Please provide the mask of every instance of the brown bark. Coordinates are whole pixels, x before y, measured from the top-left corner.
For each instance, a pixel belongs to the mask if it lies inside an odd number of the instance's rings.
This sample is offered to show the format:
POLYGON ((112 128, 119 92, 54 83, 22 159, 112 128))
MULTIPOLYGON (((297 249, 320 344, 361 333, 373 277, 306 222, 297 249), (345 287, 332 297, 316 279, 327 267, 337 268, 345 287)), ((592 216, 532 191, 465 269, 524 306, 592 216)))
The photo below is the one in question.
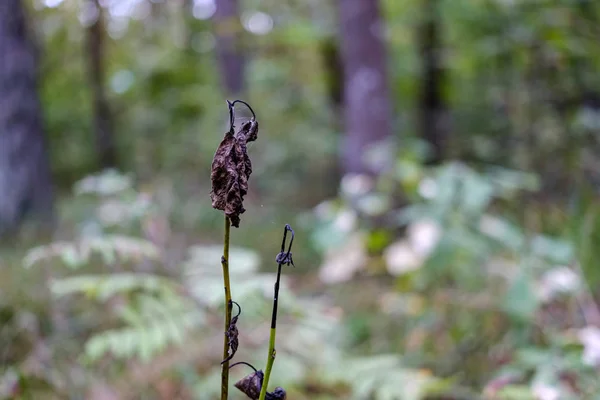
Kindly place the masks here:
POLYGON ((342 163, 345 173, 375 173, 380 172, 366 164, 364 158, 365 152, 375 144, 392 136, 391 119, 391 108, 386 61, 386 53, 383 36, 384 30, 384 23, 381 17, 378 0, 338 0, 341 30, 341 57, 344 68, 344 107, 345 135, 343 145, 342 163))
POLYGON ((24 7, 20 0, 1 0, 0 5, 0 233, 18 227, 24 217, 33 214, 43 217, 43 221, 50 221, 53 205, 53 192, 47 148, 45 141, 41 106, 37 88, 37 68, 34 48, 28 34, 24 7))
POLYGON ((241 28, 241 24, 239 16, 239 4, 238 0, 216 0, 216 10, 214 16, 214 21, 216 41, 216 52, 219 69, 223 86, 228 95, 238 95, 242 93, 244 89, 245 59, 240 41, 241 28))
POLYGON ((87 39, 86 43, 88 53, 89 75, 93 99, 94 126, 93 126, 97 151, 100 167, 104 168, 108 168, 116 166, 117 160, 116 149, 114 138, 110 108, 106 96, 104 87, 105 77, 104 65, 105 37, 105 33, 103 17, 103 10, 98 0, 88 0, 98 11, 97 18, 87 29, 87 39))

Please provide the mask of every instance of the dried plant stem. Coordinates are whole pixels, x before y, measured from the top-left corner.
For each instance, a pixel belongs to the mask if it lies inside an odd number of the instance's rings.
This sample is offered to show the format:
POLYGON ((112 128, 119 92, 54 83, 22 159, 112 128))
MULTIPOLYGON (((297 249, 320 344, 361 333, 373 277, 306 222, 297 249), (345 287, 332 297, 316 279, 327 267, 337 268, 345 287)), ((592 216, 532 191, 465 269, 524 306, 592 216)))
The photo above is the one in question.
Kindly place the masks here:
POLYGON ((273 366, 276 355, 275 345, 276 335, 276 322, 277 316, 278 300, 282 263, 279 263, 278 268, 277 277, 275 285, 272 318, 270 333, 268 356, 263 383, 261 389, 259 400, 265 400, 269 380, 271 371, 273 366))
POLYGON ((278 264, 278 268, 274 291, 274 296, 271 325, 267 363, 264 378, 261 389, 259 400, 265 400, 271 371, 275 360, 276 354, 275 346, 278 300, 280 286, 281 270, 283 265, 294 265, 292 258, 291 248, 294 240, 294 230, 286 223, 284 230, 280 253, 277 255, 276 260, 278 264), (288 231, 291 233, 291 237, 287 252, 285 250, 286 239, 288 231))
MULTIPOLYGON (((228 330, 231 322, 232 314, 232 303, 229 270, 229 253, 230 231, 231 222, 227 216, 225 216, 225 226, 223 252, 221 260, 223 271, 225 298, 225 326, 224 335, 223 358, 224 360, 228 358, 229 352, 229 342, 226 333, 228 330)), ((221 400, 228 400, 229 367, 229 361, 225 361, 222 365, 221 396, 221 400)))

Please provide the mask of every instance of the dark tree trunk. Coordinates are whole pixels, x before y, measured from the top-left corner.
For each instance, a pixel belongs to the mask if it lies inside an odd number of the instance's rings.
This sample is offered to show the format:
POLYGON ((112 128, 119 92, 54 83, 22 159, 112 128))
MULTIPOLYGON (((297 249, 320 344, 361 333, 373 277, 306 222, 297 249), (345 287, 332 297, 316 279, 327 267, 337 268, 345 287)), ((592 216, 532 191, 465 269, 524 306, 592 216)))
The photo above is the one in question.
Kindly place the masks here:
POLYGON ((447 113, 443 95, 443 87, 446 74, 440 59, 441 46, 440 33, 440 24, 438 10, 440 5, 438 0, 423 0, 423 21, 420 28, 418 39, 422 66, 421 89, 419 103, 419 130, 422 138, 430 144, 432 152, 429 162, 438 163, 444 159, 448 145, 447 141, 448 129, 447 113))
POLYGON ((87 39, 86 43, 88 52, 89 76, 93 99, 94 125, 93 127, 94 131, 96 146, 100 167, 104 168, 108 168, 116 166, 117 160, 112 124, 110 108, 105 93, 104 86, 105 76, 103 63, 104 61, 104 44, 105 34, 103 16, 103 10, 98 0, 88 0, 98 11, 97 18, 87 29, 87 39))
POLYGON ((6 231, 17 227, 26 215, 36 214, 42 217, 45 222, 50 221, 53 205, 53 192, 48 155, 44 136, 41 106, 37 91, 37 76, 34 48, 28 36, 24 9, 20 0, 1 0, 0 5, 0 231, 6 231))
POLYGON ((216 10, 214 16, 214 21, 216 41, 216 50, 218 65, 224 89, 228 95, 238 95, 242 93, 244 89, 245 62, 243 52, 240 41, 241 25, 239 14, 239 5, 238 0, 216 0, 216 10))
POLYGON ((386 52, 384 42, 384 23, 381 17, 378 0, 338 0, 341 28, 341 55, 344 73, 344 108, 345 134, 342 158, 343 170, 347 173, 368 173, 375 174, 379 172, 365 162, 365 152, 374 145, 391 137, 391 107, 386 62, 386 52))
MULTIPOLYGON (((327 91, 330 107, 331 105, 333 118, 332 125, 336 132, 342 131, 343 125, 343 103, 344 95, 343 64, 340 53, 340 44, 337 36, 329 36, 322 40, 320 46, 320 50, 326 78, 327 91)), ((328 186, 335 191, 343 174, 341 163, 337 163, 331 167, 335 168, 328 174, 326 179, 330 182, 328 186)))
POLYGON ((336 113, 343 106, 343 64, 341 59, 338 40, 334 37, 327 37, 321 41, 320 51, 322 56, 326 76, 327 90, 331 106, 335 109, 336 113))

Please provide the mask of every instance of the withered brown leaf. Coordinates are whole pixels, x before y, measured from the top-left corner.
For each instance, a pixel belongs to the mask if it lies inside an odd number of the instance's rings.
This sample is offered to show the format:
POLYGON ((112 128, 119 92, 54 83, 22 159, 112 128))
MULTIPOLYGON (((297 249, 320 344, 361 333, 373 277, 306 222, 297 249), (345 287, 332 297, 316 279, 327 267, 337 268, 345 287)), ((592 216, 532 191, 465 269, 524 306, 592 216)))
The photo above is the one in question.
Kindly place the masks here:
POLYGON ((220 363, 222 364, 231 360, 234 356, 239 346, 239 338, 238 340, 239 332, 237 326, 237 322, 241 313, 241 308, 237 302, 231 302, 237 305, 239 312, 236 316, 231 319, 228 329, 225 333, 228 340, 229 352, 229 356, 220 363))
MULTIPOLYGON (((237 388, 243 393, 247 395, 250 399, 255 400, 259 399, 263 381, 264 379, 264 374, 262 370, 259 370, 243 378, 234 385, 237 388)), ((273 392, 267 392, 266 397, 267 400, 286 400, 287 395, 285 390, 277 386, 273 392)))
POLYGON ((234 227, 239 227, 240 219, 240 214, 244 213, 243 200, 248 191, 248 180, 252 171, 251 161, 247 153, 247 143, 257 140, 258 128, 257 120, 253 119, 242 125, 238 132, 234 132, 233 127, 226 133, 215 154, 212 162, 211 175, 212 188, 211 192, 212 208, 224 211, 234 227))

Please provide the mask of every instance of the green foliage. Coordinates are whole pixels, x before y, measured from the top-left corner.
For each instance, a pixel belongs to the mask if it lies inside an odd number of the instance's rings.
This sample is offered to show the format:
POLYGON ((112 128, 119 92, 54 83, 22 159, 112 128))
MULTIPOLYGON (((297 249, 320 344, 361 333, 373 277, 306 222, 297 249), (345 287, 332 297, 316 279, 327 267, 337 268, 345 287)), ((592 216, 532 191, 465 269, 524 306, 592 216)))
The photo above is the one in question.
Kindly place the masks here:
MULTIPOLYGON (((586 358, 599 347, 580 338, 582 330, 593 326, 598 302, 600 210, 595 189, 598 181, 598 28, 600 3, 575 0, 527 1, 459 0, 433 2, 440 16, 441 42, 436 59, 445 76, 440 81, 449 160, 461 160, 432 167, 424 164, 430 147, 419 138, 419 111, 423 78, 418 28, 426 16, 425 0, 381 0, 398 147, 386 146, 370 158, 395 157, 392 167, 374 181, 343 177, 341 186, 335 165, 340 150, 343 114, 337 104, 344 68, 328 64, 325 57, 339 54, 337 12, 332 2, 250 0, 241 4, 241 17, 246 26, 258 10, 272 20, 272 30, 260 36, 244 30, 243 43, 247 58, 245 99, 252 103, 261 121, 260 145, 249 148, 256 160, 245 228, 235 233, 231 257, 234 298, 242 304, 240 358, 261 366, 267 343, 270 300, 280 226, 298 213, 294 226, 301 225, 294 259, 301 268, 286 271, 280 302, 283 315, 274 380, 285 386, 291 399, 367 399, 422 398, 475 392, 503 399, 597 398, 597 366, 586 358)), ((214 398, 221 352, 213 343, 222 341, 220 246, 214 246, 222 221, 210 207, 208 171, 212 155, 224 131, 226 117, 212 21, 196 18, 183 6, 194 2, 140 1, 132 8, 114 0, 106 11, 105 87, 113 118, 121 174, 110 170, 78 180, 98 168, 93 133, 93 100, 87 61, 85 1, 31 1, 30 26, 39 42, 41 90, 45 126, 58 190, 59 229, 55 243, 36 243, 26 251, 9 243, 0 258, 0 300, 3 343, 9 343, 0 357, 0 396, 10 397, 14 386, 33 398, 88 398, 90 382, 105 382, 112 390, 122 390, 121 379, 136 397, 157 398, 165 380, 195 398, 214 398), (141 364, 156 367, 158 375, 144 370, 147 380, 131 378, 141 364), (27 268, 13 268, 17 257, 27 268)), ((161 392, 162 399, 186 395, 161 392)))
MULTIPOLYGON (((77 276, 51 280, 50 287, 52 293, 58 297, 81 294, 93 300, 106 303, 119 296, 126 296, 127 302, 114 311, 124 325, 120 328, 103 331, 89 338, 85 345, 85 356, 90 361, 95 361, 108 353, 125 360, 136 357, 147 363, 156 355, 172 344, 181 345, 189 331, 199 328, 204 320, 204 315, 194 302, 181 296, 178 284, 170 279, 154 275, 135 273, 114 273, 99 275, 82 274, 77 276)), ((117 260, 140 261, 145 257, 156 259, 159 253, 155 246, 144 240, 113 235, 103 237, 83 238, 77 243, 56 243, 32 249, 23 261, 26 267, 57 257, 69 268, 82 268, 91 261, 91 255, 94 250, 102 255, 102 261, 107 265, 114 265, 117 260)))
POLYGON ((163 351, 170 345, 182 345, 190 332, 202 325, 203 315, 201 311, 194 308, 193 303, 189 304, 174 296, 163 296, 159 297, 139 295, 134 300, 119 310, 119 317, 127 324, 124 328, 108 330, 93 336, 85 343, 85 355, 88 360, 94 361, 109 353, 118 358, 126 360, 137 357, 144 362, 150 362, 154 356, 163 351))
POLYGON ((76 242, 56 242, 49 245, 37 247, 29 251, 23 262, 26 267, 30 267, 35 264, 53 257, 57 257, 68 267, 74 269, 81 267, 88 263, 94 253, 99 254, 107 265, 114 264, 117 259, 124 261, 138 261, 145 258, 154 259, 158 258, 159 252, 155 246, 150 242, 136 238, 129 237, 121 235, 107 235, 100 237, 85 237, 76 242))
POLYGON ((400 357, 392 355, 385 355, 381 356, 359 357, 344 361, 344 368, 337 368, 330 376, 326 375, 327 379, 338 379, 349 383, 352 389, 350 398, 355 399, 398 400, 418 400, 444 391, 452 386, 450 382, 446 382, 432 376, 426 371, 420 371, 406 367, 402 363, 400 357))
MULTIPOLYGON (((59 242, 31 249, 23 260, 24 266, 43 265, 54 259, 76 271, 74 275, 60 278, 55 277, 47 283, 55 299, 85 298, 104 310, 103 315, 88 322, 90 333, 82 346, 80 358, 93 374, 95 366, 106 360, 141 363, 149 366, 166 353, 180 347, 183 351, 196 343, 210 353, 212 349, 212 338, 222 336, 220 323, 215 323, 215 311, 222 307, 222 279, 219 268, 215 268, 222 251, 221 246, 203 245, 190 246, 184 261, 179 268, 182 277, 162 276, 152 273, 110 271, 99 274, 86 272, 98 262, 113 269, 118 265, 136 265, 151 261, 160 261, 164 255, 161 249, 144 239, 99 231, 95 236, 82 235, 72 242, 59 242)), ((312 376, 316 368, 332 364, 341 359, 341 341, 334 339, 340 336, 339 317, 324 300, 296 297, 288 287, 288 279, 284 275, 280 303, 281 317, 277 350, 282 356, 273 377, 292 392, 305 380, 312 376)), ((230 250, 230 262, 232 266, 232 278, 235 282, 234 299, 244 306, 240 328, 250 329, 251 321, 267 320, 271 299, 274 274, 259 273, 258 268, 262 263, 260 255, 249 249, 232 246, 230 250)), ((132 195, 129 181, 110 172, 94 177, 87 178, 76 185, 78 195, 95 197, 100 207, 106 201, 132 195)), ((219 387, 210 377, 218 376, 218 352, 213 362, 207 362, 207 373, 201 377, 188 375, 195 367, 183 359, 178 367, 179 374, 188 377, 190 388, 203 396, 215 396, 219 387)), ((267 341, 253 339, 251 334, 246 340, 251 350, 250 361, 257 363, 266 351, 267 341)), ((72 319, 82 318, 77 307, 71 307, 72 319)), ((156 207, 143 208, 149 213, 156 207)), ((146 218, 143 213, 136 218, 146 218)), ((120 229, 129 229, 127 224, 120 229)))
POLYGON ((512 284, 506 292, 504 301, 502 305, 505 312, 517 319, 524 321, 528 321, 534 317, 539 305, 539 302, 534 293, 534 288, 533 281, 527 272, 521 272, 514 280, 512 284))
POLYGON ((158 276, 138 273, 134 274, 130 273, 116 273, 108 275, 80 275, 73 277, 52 281, 51 291, 56 295, 61 296, 77 293, 81 293, 90 298, 104 302, 113 296, 122 293, 139 290, 166 296, 174 296, 176 288, 174 283, 165 278, 158 276))
MULTIPOLYGON (((338 254, 322 267, 322 276, 328 277, 334 267, 343 282, 356 274, 396 275, 395 283, 360 297, 376 296, 374 301, 362 300, 390 318, 401 318, 398 323, 389 322, 382 333, 376 318, 363 317, 360 324, 349 324, 358 343, 367 348, 378 346, 382 339, 397 344, 383 347, 389 351, 399 351, 410 364, 431 367, 433 383, 443 377, 451 378, 445 391, 465 390, 461 383, 469 382, 495 387, 493 376, 499 371, 516 373, 518 377, 489 390, 502 398, 545 398, 543 393, 558 393, 559 398, 571 398, 576 392, 564 377, 566 373, 593 393, 598 388, 587 381, 590 370, 585 364, 582 349, 571 342, 555 345, 561 323, 546 321, 548 310, 567 307, 587 296, 582 276, 574 263, 576 252, 572 241, 566 238, 534 232, 520 224, 519 214, 509 217, 503 209, 526 191, 535 191, 539 185, 534 175, 498 168, 489 168, 479 171, 457 162, 431 168, 419 166, 417 157, 406 154, 395 168, 374 182, 365 177, 348 178, 342 185, 340 197, 317 207, 313 240, 325 249, 333 247, 338 254), (394 187, 390 181, 411 189, 405 193, 412 200, 407 206, 379 210, 374 214, 388 223, 374 226, 368 219, 356 217, 362 213, 369 215, 369 208, 361 208, 361 199, 388 196, 394 187), (378 248, 371 243, 386 230, 403 228, 406 236, 378 248), (499 351, 512 361, 507 365, 495 365, 487 355, 478 356, 480 350, 469 350, 469 346, 482 347, 483 353, 499 351), (362 246, 364 252, 355 267, 357 253, 350 250, 362 246), (434 338, 428 338, 434 326, 444 327, 434 338), (511 348, 503 351, 497 341, 511 343, 511 348), (539 333, 533 321, 545 320, 539 333), (340 275, 342 267, 352 272, 340 275), (568 362, 553 362, 554 357, 568 362), (456 348, 457 356, 447 349, 456 348), (438 354, 445 354, 445 360, 440 360, 438 354)), ((386 388, 384 375, 381 371, 378 376, 362 380, 355 378, 352 393, 373 394, 374 387, 386 388)), ((376 395, 391 399, 401 391, 391 387, 376 395)), ((582 328, 576 316, 565 325, 582 328)), ((390 373, 397 381, 403 372, 390 373)))

